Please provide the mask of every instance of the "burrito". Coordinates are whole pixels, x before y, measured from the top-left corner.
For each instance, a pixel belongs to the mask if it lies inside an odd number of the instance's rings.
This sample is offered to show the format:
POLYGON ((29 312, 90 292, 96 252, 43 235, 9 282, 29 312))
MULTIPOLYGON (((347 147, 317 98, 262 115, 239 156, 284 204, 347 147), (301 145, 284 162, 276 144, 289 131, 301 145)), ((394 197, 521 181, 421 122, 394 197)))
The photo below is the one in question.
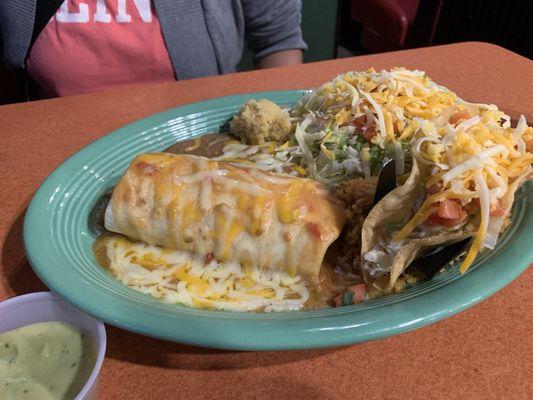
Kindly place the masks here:
POLYGON ((278 270, 312 279, 317 278, 327 249, 341 233, 345 220, 343 209, 324 186, 311 180, 267 172, 253 167, 237 167, 227 162, 219 162, 198 156, 161 153, 140 155, 135 158, 116 186, 105 212, 105 226, 107 230, 125 235, 131 239, 170 249, 190 252, 223 262, 229 261, 238 262, 246 268, 278 270))
POLYGON ((494 248, 499 236, 508 224, 515 193, 522 184, 532 177, 533 155, 531 151, 533 128, 528 127, 522 115, 515 128, 511 127, 508 118, 494 106, 481 105, 477 107, 457 107, 446 121, 424 121, 412 140, 413 167, 405 183, 388 194, 371 210, 363 225, 362 234, 361 271, 366 283, 384 292, 392 291, 396 281, 412 261, 432 247, 454 243, 469 237, 473 239, 460 267, 462 273, 466 272, 481 250, 494 248))

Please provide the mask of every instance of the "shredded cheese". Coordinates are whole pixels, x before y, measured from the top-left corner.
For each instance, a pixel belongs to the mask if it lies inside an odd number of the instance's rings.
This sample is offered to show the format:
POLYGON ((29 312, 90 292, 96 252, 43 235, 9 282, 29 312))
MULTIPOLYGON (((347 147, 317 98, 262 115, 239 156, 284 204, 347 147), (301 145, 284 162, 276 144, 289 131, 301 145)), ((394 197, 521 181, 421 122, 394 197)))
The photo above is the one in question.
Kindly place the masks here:
POLYGON ((464 274, 472 264, 477 254, 480 250, 483 244, 489 221, 490 205, 490 200, 487 186, 482 174, 478 171, 475 176, 475 181, 476 183, 480 201, 481 219, 477 233, 473 243, 460 267, 460 272, 464 274))
POLYGON ((176 303, 203 308, 239 311, 284 311, 301 309, 310 296, 306 282, 298 276, 290 276, 286 273, 272 270, 259 270, 252 268, 246 268, 235 262, 221 262, 214 260, 208 260, 184 251, 171 251, 139 242, 133 242, 121 236, 111 235, 98 240, 110 262, 109 267, 111 273, 122 282, 133 289, 153 296, 167 303, 176 303))
POLYGON ((497 145, 485 150, 478 154, 474 155, 444 174, 442 178, 444 183, 448 182, 470 170, 475 169, 481 168, 483 164, 491 162, 493 157, 500 154, 506 152, 505 146, 501 145, 497 145))

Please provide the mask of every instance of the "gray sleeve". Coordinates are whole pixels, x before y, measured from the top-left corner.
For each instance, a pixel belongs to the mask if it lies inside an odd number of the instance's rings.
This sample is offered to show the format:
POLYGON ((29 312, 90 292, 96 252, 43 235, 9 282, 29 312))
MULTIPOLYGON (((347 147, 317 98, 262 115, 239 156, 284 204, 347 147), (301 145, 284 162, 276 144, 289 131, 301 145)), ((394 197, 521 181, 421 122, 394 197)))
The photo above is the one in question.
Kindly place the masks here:
POLYGON ((3 60, 6 67, 10 70, 24 68, 25 61, 29 48, 33 31, 35 15, 35 0, 0 0, 0 39, 1 43, 3 60))
POLYGON ((293 49, 307 49, 307 44, 302 40, 301 21, 301 10, 302 4, 301 0, 270 0, 266 1, 250 0, 241 0, 245 22, 245 36, 249 46, 254 53, 254 59, 258 60, 272 53, 279 51, 293 49))

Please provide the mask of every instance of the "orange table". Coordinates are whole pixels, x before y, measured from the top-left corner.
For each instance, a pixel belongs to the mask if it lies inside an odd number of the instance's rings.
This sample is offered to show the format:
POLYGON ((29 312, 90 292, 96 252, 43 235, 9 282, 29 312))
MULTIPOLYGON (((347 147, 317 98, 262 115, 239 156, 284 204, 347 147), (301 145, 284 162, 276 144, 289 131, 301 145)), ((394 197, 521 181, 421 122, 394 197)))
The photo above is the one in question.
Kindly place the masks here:
MULTIPOLYGON (((374 342, 336 349, 287 352, 247 353, 201 349, 147 338, 108 326, 108 351, 101 375, 101 399, 219 399, 223 398, 300 399, 533 399, 533 271, 529 269, 508 287, 482 303, 449 319, 410 333, 374 342)), ((465 99, 496 104, 516 118, 520 112, 533 121, 533 62, 499 47, 481 43, 466 43, 453 45, 329 61, 304 65, 165 84, 136 87, 87 95, 0 107, 0 180, 2 187, 0 214, 0 240, 2 244, 0 270, 0 299, 46 289, 33 273, 25 259, 21 233, 25 209, 38 186, 60 162, 90 142, 126 123, 168 108, 213 97, 256 91, 313 87, 346 70, 400 66, 425 70, 438 82, 449 87, 465 99)))

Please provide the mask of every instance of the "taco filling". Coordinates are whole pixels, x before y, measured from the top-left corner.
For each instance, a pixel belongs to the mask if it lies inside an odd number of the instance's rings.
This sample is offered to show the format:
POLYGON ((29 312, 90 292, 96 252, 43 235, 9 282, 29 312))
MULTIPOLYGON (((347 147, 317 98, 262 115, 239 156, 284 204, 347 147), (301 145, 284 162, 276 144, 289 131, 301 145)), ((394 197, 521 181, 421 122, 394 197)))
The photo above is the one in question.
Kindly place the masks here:
POLYGON ((523 115, 515 128, 511 127, 508 117, 494 106, 478 105, 458 105, 450 112, 446 122, 438 119, 424 121, 412 140, 413 168, 408 179, 404 185, 391 192, 372 209, 363 227, 362 236, 363 247, 361 259, 361 268, 366 281, 381 290, 390 291, 398 278, 405 270, 409 263, 429 248, 458 241, 468 237, 473 238, 460 267, 461 274, 466 272, 479 252, 485 248, 493 249, 500 234, 508 223, 515 192, 522 183, 532 176, 533 155, 527 149, 532 133, 532 128, 528 128, 523 115))

